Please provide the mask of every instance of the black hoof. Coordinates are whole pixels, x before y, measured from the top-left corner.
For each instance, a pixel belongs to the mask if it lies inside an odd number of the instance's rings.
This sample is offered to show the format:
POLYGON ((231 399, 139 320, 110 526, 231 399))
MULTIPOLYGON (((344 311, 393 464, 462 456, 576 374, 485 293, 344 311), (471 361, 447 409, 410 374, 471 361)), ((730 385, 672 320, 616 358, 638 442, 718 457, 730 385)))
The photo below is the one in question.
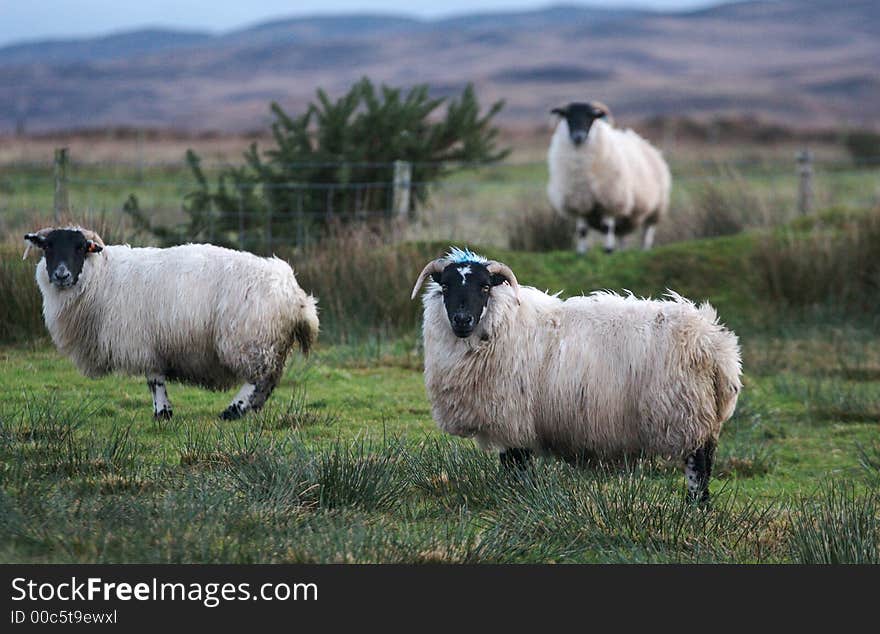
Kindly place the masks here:
POLYGON ((244 414, 244 413, 237 405, 231 405, 223 411, 219 416, 221 420, 225 420, 227 421, 240 419, 244 414))
POLYGON ((170 408, 166 408, 158 412, 154 413, 154 420, 171 420, 173 416, 173 410, 170 408))

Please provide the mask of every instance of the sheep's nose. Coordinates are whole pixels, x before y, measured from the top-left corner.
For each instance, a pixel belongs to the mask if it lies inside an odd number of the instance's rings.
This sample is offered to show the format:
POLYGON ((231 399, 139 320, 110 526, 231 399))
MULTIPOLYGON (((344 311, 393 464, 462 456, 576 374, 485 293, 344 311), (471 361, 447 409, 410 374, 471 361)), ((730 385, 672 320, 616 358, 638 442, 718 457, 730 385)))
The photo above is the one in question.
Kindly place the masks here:
POLYGON ((54 281, 58 282, 63 284, 69 282, 72 278, 72 273, 64 266, 60 266, 56 268, 53 274, 54 281))
POLYGON ((576 131, 571 134, 571 138, 575 145, 580 145, 585 141, 587 137, 587 133, 583 131, 576 131))
POLYGON ((474 323, 474 318, 472 315, 464 313, 456 313, 453 317, 453 326, 459 328, 471 328, 474 323))

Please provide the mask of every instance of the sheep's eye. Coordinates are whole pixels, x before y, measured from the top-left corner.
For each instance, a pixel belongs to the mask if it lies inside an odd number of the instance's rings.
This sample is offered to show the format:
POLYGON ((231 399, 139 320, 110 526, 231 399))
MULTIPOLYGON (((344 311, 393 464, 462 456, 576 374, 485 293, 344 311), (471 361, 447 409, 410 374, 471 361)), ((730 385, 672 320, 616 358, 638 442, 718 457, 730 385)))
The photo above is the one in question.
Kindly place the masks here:
POLYGON ((448 285, 445 285, 445 284, 441 286, 441 289, 442 293, 446 294, 448 291, 448 285))
POLYGON ((489 285, 486 285, 482 286, 482 291, 483 293, 488 294, 490 290, 490 286, 489 285))

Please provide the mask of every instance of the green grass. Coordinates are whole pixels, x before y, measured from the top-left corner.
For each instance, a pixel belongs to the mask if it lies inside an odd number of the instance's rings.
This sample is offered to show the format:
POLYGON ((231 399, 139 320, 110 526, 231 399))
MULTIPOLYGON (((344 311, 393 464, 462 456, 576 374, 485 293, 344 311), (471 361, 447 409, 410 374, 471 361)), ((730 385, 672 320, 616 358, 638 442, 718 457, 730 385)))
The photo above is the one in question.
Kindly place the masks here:
MULTIPOLYGON (((735 416, 725 426, 718 449, 711 512, 692 507, 686 500, 680 467, 657 460, 585 469, 542 458, 531 473, 512 475, 500 471, 496 458, 436 431, 425 394, 417 336, 405 322, 418 311, 405 297, 427 253, 440 252, 446 243, 405 244, 393 258, 393 284, 384 283, 411 313, 396 331, 378 332, 345 346, 325 338, 308 361, 295 357, 265 410, 230 424, 216 419, 231 396, 173 384, 168 386, 176 417, 163 423, 152 420, 149 393, 143 379, 126 377, 84 378, 42 338, 0 348, 0 555, 2 561, 75 562, 854 562, 877 561, 880 544, 880 442, 880 335, 868 316, 821 306, 783 307, 770 301, 753 257, 763 237, 748 233, 663 246, 649 253, 634 251, 580 258, 569 252, 525 253, 489 248, 486 255, 508 262, 522 283, 571 295, 600 287, 656 296, 669 287, 695 300, 709 299, 742 340, 746 384, 735 416)), ((340 269, 315 291, 331 307, 333 287, 348 274, 340 269)), ((27 278, 16 268, 10 286, 13 297, 27 278)), ((4 313, 33 321, 33 306, 4 313)))
POLYGON ((176 419, 166 422, 153 421, 148 391, 142 380, 121 377, 87 380, 49 346, 5 347, 0 356, 0 374, 5 396, 0 411, 0 554, 2 561, 107 562, 254 561, 419 562, 691 562, 868 561, 877 553, 877 420, 859 416, 868 400, 840 401, 831 388, 871 391, 863 382, 808 374, 746 375, 746 387, 736 415, 724 428, 717 459, 714 508, 707 513, 686 503, 680 468, 655 460, 622 467, 581 469, 551 460, 540 460, 534 472, 517 476, 501 472, 496 459, 475 449, 470 442, 445 437, 433 427, 420 369, 407 363, 379 362, 334 348, 320 350, 309 362, 293 361, 266 410, 231 424, 216 419, 230 395, 171 385, 176 419), (844 527, 858 544, 836 536, 844 527), (849 483, 829 494, 826 483, 849 483))

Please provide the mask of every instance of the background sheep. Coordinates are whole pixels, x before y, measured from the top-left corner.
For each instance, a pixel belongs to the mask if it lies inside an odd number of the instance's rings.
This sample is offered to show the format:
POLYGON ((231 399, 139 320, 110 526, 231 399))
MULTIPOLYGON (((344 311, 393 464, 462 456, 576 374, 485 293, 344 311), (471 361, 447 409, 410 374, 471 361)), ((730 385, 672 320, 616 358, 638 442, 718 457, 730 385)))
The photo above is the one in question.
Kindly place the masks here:
POLYGON ((740 356, 736 336, 718 323, 714 309, 706 303, 699 307, 673 293, 668 300, 646 300, 604 292, 563 300, 529 287, 520 288, 510 268, 467 251, 452 250, 447 257, 430 262, 420 274, 412 294, 413 299, 427 276, 434 282, 424 295, 425 380, 435 422, 447 433, 474 438, 482 449, 499 451, 504 464, 525 462, 533 451, 573 459, 593 456, 607 458, 641 454, 684 459, 689 493, 694 497, 707 501, 714 449, 723 423, 733 414, 741 384, 740 356))
POLYGON ((605 251, 610 252, 615 249, 617 237, 623 237, 639 228, 643 228, 643 248, 648 249, 652 246, 656 224, 667 214, 671 185, 670 171, 660 152, 634 131, 614 128, 609 109, 600 102, 587 103, 572 103, 562 108, 554 108, 551 112, 560 116, 548 153, 549 180, 548 195, 552 206, 559 213, 573 217, 576 221, 576 251, 584 254, 589 248, 588 235, 589 227, 605 233, 605 251))
POLYGON ((190 244, 166 249, 130 247, 126 245, 105 246, 96 233, 76 227, 64 229, 46 229, 25 235, 27 241, 45 252, 36 269, 36 279, 43 296, 43 313, 47 328, 60 351, 70 356, 80 371, 91 378, 113 372, 146 375, 157 418, 170 418, 173 410, 165 389, 166 378, 214 389, 227 389, 237 382, 246 382, 221 417, 230 420, 264 404, 281 376, 289 349, 296 340, 305 354, 318 334, 317 302, 300 288, 289 265, 284 261, 202 244, 190 244))

